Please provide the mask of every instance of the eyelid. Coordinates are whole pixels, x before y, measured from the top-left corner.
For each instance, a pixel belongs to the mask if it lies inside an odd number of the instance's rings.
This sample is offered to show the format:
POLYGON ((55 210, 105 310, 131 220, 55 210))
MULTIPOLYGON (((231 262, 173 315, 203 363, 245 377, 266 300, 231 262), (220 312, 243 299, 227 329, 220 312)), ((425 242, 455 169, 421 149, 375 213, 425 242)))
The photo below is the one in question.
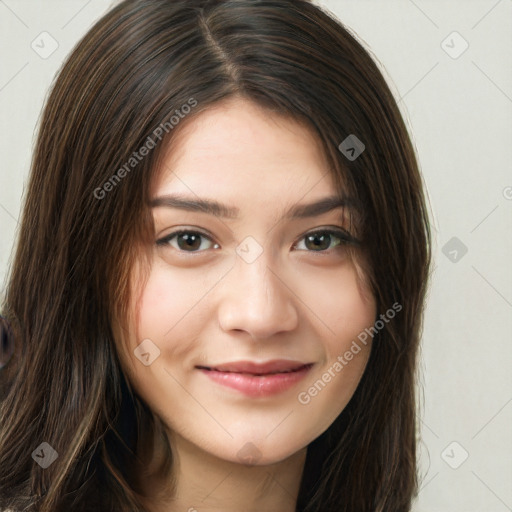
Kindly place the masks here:
MULTIPOLYGON (((306 237, 318 234, 325 234, 325 233, 333 235, 340 239, 343 244, 359 245, 360 241, 352 235, 345 229, 338 226, 325 226, 323 227, 315 228, 300 235, 294 243, 293 248, 306 237)), ((180 228, 157 240, 156 243, 159 246, 166 246, 170 240, 184 233, 191 234, 197 234, 207 239, 212 243, 218 245, 212 236, 199 228, 185 227, 184 228, 180 228)), ((208 251, 206 250, 208 249, 200 251, 182 251, 178 250, 177 252, 181 254, 194 255, 200 255, 208 251)), ((327 253, 330 251, 304 251, 309 252, 327 253)))
POLYGON ((302 238, 320 233, 330 233, 339 236, 344 241, 356 244, 360 241, 355 237, 347 230, 338 226, 323 226, 325 227, 316 228, 301 235, 297 240, 301 240, 302 238))
MULTIPOLYGON (((170 240, 184 233, 191 234, 197 234, 207 239, 214 244, 216 243, 211 235, 199 228, 191 228, 185 227, 183 228, 179 228, 164 236, 156 241, 156 245, 161 246, 167 245, 170 240)), ((201 251, 176 251, 180 253, 184 253, 192 255, 196 254, 201 254, 205 252, 205 250, 201 251)))

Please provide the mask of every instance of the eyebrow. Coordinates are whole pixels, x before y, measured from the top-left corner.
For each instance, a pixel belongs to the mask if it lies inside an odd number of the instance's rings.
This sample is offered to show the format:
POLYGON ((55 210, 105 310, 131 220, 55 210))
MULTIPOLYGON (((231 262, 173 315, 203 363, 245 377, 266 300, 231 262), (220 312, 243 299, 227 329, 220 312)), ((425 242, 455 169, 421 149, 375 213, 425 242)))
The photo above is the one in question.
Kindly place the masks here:
MULTIPOLYGON (((227 219, 236 219, 240 212, 239 208, 228 206, 211 199, 191 198, 175 195, 165 195, 153 199, 150 203, 151 208, 164 207, 180 209, 188 211, 204 213, 227 219)), ((285 212, 284 218, 289 219, 299 219, 315 217, 331 211, 338 208, 349 207, 354 207, 354 203, 351 199, 337 196, 330 196, 311 203, 295 205, 285 212)))

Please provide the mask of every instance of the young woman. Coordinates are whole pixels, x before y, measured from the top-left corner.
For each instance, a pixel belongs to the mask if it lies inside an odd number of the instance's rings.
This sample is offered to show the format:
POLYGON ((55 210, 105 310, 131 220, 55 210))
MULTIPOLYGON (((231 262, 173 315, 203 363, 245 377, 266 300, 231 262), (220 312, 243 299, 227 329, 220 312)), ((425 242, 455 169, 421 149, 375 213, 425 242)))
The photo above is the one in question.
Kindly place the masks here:
POLYGON ((125 0, 100 19, 71 53, 52 89, 42 117, 19 234, 3 307, 0 437, 0 506, 2 510, 148 512, 209 511, 408 512, 417 489, 415 372, 430 257, 428 217, 415 152, 392 94, 370 55, 336 19, 306 0, 125 0))

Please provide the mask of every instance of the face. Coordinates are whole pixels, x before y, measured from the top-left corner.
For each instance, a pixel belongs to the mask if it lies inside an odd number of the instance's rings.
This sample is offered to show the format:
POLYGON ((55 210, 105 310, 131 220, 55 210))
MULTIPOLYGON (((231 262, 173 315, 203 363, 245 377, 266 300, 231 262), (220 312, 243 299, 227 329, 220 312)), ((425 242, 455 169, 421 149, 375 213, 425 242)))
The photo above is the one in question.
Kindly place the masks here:
POLYGON ((374 324, 376 311, 374 298, 361 282, 349 248, 357 250, 356 233, 351 231, 348 206, 341 206, 319 145, 308 129, 288 119, 274 116, 245 100, 232 99, 206 111, 182 128, 152 186, 155 233, 149 277, 132 292, 130 335, 119 352, 133 388, 173 433, 201 450, 225 460, 263 465, 278 462, 304 448, 330 426, 352 397, 367 363, 371 343, 356 343, 361 332, 374 324), (217 207, 199 209, 198 201, 214 201, 217 207), (337 201, 320 202, 333 196, 337 201), (301 208, 317 203, 317 207, 301 208))

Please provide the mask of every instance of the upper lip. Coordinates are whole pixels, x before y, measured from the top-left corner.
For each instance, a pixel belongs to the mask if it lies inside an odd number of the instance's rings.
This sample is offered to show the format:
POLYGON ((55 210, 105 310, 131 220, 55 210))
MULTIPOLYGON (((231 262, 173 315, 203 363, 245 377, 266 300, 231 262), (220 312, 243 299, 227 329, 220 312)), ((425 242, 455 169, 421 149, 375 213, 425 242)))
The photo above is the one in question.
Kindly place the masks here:
POLYGON ((197 368, 220 371, 240 373, 263 374, 277 373, 297 370, 313 363, 306 363, 298 361, 288 360, 273 360, 263 363, 257 363, 250 361, 243 361, 229 362, 216 365, 206 366, 207 365, 198 366, 197 368))

